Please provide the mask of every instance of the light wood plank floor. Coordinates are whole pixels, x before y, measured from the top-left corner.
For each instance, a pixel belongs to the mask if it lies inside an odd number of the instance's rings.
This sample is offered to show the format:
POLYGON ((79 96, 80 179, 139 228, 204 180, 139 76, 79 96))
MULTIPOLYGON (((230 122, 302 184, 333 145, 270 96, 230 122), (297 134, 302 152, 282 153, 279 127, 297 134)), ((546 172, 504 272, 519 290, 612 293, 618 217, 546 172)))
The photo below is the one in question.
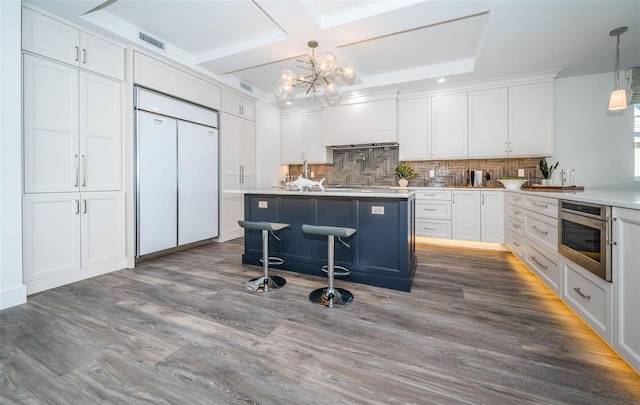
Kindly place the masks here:
POLYGON ((30 296, 26 304, 0 312, 0 404, 139 404, 219 404, 242 403, 279 404, 640 404, 640 376, 629 367, 581 321, 509 253, 423 245, 418 246, 419 263, 412 292, 406 293, 336 280, 336 284, 355 293, 355 303, 343 309, 323 309, 307 301, 308 292, 326 283, 326 279, 282 271, 272 272, 288 279, 285 288, 265 296, 246 292, 243 282, 261 273, 261 267, 241 265, 242 238, 222 244, 214 244, 143 263, 138 268, 120 271, 30 296))

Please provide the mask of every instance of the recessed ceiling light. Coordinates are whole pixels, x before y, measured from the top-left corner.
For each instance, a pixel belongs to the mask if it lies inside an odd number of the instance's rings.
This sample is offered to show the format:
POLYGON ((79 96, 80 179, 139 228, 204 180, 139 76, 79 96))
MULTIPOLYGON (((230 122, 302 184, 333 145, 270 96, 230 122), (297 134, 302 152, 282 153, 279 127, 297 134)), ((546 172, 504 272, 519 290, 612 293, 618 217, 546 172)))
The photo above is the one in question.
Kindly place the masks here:
POLYGON ((359 94, 359 92, 357 91, 353 91, 352 95, 354 95, 354 96, 359 94))
POLYGON ((443 83, 447 80, 444 78, 440 78, 436 81, 439 83, 443 83))
POLYGON ((290 101, 286 101, 286 105, 292 105, 292 102, 290 101))

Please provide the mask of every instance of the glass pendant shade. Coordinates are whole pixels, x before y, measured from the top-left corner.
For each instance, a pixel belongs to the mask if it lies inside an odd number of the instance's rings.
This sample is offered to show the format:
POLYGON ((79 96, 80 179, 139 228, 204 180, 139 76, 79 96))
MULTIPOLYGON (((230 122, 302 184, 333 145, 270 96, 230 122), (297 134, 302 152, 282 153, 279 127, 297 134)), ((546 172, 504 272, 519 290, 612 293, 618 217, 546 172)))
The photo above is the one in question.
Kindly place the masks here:
POLYGON ((286 69, 281 72, 281 76, 280 79, 284 85, 291 85, 295 82, 296 78, 296 76, 293 71, 289 70, 290 69, 286 69))
POLYGON ((627 107, 627 103, 626 90, 624 89, 620 89, 616 90, 613 90, 611 93, 608 108, 611 111, 624 109, 627 107))
POLYGON ((355 75, 355 70, 353 66, 351 65, 345 65, 341 70, 342 74, 345 78, 352 79, 355 75))
POLYGON ((324 52, 317 58, 318 68, 322 76, 326 76, 332 74, 336 70, 337 64, 335 57, 331 52, 324 52))

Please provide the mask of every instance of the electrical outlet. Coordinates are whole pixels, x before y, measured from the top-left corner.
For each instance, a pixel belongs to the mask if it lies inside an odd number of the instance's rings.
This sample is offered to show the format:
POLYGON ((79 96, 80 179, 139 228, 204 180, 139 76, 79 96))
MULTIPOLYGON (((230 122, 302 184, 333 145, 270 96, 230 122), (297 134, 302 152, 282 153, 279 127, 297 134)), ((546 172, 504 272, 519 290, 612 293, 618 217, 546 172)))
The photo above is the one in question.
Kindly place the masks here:
POLYGON ((435 170, 431 169, 430 171, 429 169, 429 178, 431 178, 435 177, 435 170))
POLYGON ((371 211, 372 214, 375 215, 384 215, 384 207, 382 206, 372 206, 371 211))
POLYGON ((518 177, 523 177, 525 176, 525 172, 524 169, 518 169, 518 177))
POLYGON ((268 202, 266 201, 259 201, 258 204, 258 208, 268 208, 268 202))

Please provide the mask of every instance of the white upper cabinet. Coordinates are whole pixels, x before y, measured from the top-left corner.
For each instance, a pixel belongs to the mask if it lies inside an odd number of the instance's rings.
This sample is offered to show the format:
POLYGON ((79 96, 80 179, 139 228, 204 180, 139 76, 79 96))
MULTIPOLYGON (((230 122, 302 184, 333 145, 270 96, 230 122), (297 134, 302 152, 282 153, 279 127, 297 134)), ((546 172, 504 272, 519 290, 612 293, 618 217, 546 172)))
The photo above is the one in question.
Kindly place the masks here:
POLYGON ((309 163, 333 163, 333 154, 332 149, 324 146, 322 121, 322 111, 317 111, 309 111, 283 115, 281 118, 281 164, 299 164, 305 160, 309 163))
POLYGON ((403 161, 410 160, 421 160, 429 157, 431 142, 431 97, 403 100, 399 101, 398 106, 398 131, 399 153, 399 160, 403 161))
POLYGON ((124 80, 124 49, 112 43, 81 31, 75 28, 29 9, 22 7, 22 49, 68 64, 120 80, 124 80))
POLYGON ((469 128, 468 145, 469 148, 468 153, 469 157, 496 157, 508 155, 509 139, 509 120, 508 107, 509 97, 508 88, 502 88, 470 92, 468 94, 468 124, 469 128))
POLYGON ((432 119, 431 132, 432 137, 430 154, 432 158, 467 158, 467 93, 460 93, 432 97, 432 108, 431 117, 432 119))
POLYGON ((553 81, 534 84, 509 87, 509 156, 540 156, 553 154, 553 81))
POLYGON ((251 121, 255 121, 255 102, 248 98, 229 91, 223 91, 223 111, 236 116, 247 119, 251 121))
POLYGON ((398 126, 399 160, 415 160, 449 158, 467 158, 467 93, 447 95, 401 100, 398 109, 398 126))

